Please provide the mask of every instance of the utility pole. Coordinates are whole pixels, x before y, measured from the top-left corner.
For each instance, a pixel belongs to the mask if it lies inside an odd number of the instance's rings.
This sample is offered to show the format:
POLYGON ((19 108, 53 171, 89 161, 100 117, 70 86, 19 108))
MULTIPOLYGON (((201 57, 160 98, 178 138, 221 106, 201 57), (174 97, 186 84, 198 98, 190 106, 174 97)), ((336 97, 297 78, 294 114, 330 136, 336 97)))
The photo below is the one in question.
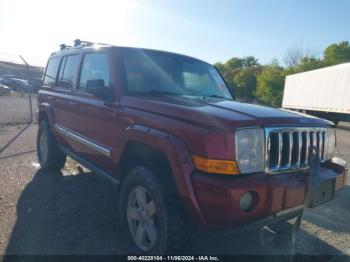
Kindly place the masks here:
POLYGON ((33 121, 33 116, 32 105, 32 101, 31 97, 32 89, 31 85, 29 85, 30 66, 24 58, 20 55, 19 56, 22 61, 23 61, 26 66, 26 78, 28 85, 29 89, 28 91, 28 95, 30 111, 30 123, 34 122, 33 121))

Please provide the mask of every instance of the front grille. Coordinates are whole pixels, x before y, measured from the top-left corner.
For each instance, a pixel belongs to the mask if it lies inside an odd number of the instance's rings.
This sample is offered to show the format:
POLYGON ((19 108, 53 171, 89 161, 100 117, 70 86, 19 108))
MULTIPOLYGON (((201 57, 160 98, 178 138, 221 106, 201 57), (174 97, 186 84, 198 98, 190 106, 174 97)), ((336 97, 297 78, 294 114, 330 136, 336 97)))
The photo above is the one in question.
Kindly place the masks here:
POLYGON ((324 128, 265 128, 266 140, 266 173, 274 173, 284 171, 289 171, 309 168, 308 161, 308 151, 309 145, 314 145, 318 150, 321 161, 325 161, 326 154, 325 150, 326 148, 327 130, 324 128))

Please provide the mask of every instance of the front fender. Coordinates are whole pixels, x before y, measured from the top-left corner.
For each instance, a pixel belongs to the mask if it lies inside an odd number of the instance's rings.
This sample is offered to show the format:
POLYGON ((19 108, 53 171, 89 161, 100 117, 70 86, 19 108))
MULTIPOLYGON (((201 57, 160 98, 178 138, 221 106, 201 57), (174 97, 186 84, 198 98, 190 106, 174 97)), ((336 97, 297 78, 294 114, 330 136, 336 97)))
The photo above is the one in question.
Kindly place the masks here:
POLYGON ((169 161, 178 192, 182 200, 185 209, 190 216, 198 223, 202 226, 205 226, 206 222, 198 204, 192 183, 191 178, 194 168, 192 157, 184 142, 175 136, 161 130, 149 127, 143 125, 133 124, 126 129, 123 137, 127 138, 127 141, 136 141, 159 150, 166 155, 169 161))

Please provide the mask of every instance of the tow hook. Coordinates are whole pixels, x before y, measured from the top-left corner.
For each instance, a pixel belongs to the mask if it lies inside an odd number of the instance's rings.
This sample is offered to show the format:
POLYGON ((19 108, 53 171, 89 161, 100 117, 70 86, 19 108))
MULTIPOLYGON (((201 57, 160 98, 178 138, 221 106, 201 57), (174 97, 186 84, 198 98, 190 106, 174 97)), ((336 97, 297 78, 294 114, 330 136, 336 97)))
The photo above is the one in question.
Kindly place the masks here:
POLYGON ((313 207, 313 201, 314 195, 318 188, 319 188, 319 184, 320 162, 319 152, 315 146, 310 145, 309 150, 309 157, 310 173, 308 182, 307 191, 304 204, 304 208, 309 208, 313 207))

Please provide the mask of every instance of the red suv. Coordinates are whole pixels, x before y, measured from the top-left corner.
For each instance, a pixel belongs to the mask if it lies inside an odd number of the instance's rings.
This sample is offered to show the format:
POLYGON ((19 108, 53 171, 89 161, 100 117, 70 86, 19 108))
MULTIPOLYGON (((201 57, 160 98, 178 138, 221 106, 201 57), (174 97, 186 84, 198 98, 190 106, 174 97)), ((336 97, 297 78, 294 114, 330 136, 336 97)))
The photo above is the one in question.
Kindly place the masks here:
POLYGON ((62 46, 60 51, 51 54, 47 64, 43 80, 43 87, 38 94, 38 116, 39 128, 37 140, 38 159, 43 170, 58 171, 64 166, 67 155, 98 174, 109 178, 120 186, 119 208, 121 222, 128 236, 128 243, 131 251, 143 254, 163 253, 180 247, 190 228, 207 232, 232 232, 238 229, 260 227, 301 216, 309 187, 314 189, 308 206, 315 206, 332 199, 335 192, 344 185, 346 170, 344 161, 333 157, 335 146, 335 131, 330 121, 277 109, 237 102, 218 71, 210 64, 187 56, 161 51, 89 43, 77 40, 73 47, 62 46), (311 159, 320 161, 311 167, 311 159))

